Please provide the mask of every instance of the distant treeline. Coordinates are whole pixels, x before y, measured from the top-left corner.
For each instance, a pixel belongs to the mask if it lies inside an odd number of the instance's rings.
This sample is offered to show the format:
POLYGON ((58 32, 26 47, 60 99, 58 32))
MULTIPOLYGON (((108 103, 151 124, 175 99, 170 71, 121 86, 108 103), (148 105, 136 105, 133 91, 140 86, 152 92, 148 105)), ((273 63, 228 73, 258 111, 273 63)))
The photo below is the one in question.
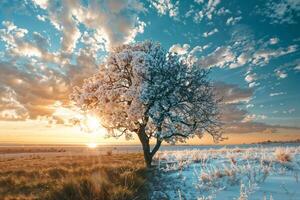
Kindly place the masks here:
POLYGON ((67 151, 63 148, 51 147, 18 147, 0 147, 0 154, 15 153, 35 153, 52 152, 65 152, 67 151))
POLYGON ((251 144, 273 144, 288 143, 300 143, 300 139, 295 139, 297 140, 282 141, 275 141, 269 140, 261 142, 253 143, 251 144))

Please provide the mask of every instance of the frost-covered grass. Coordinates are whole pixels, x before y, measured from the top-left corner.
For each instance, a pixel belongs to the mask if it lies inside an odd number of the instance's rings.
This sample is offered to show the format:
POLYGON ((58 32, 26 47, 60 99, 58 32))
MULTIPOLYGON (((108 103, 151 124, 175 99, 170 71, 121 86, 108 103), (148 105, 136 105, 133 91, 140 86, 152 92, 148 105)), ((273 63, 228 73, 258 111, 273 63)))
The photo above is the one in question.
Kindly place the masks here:
POLYGON ((260 147, 256 146, 251 148, 235 148, 229 149, 225 148, 219 149, 171 151, 163 151, 158 153, 155 158, 155 162, 159 169, 160 176, 157 176, 156 181, 160 182, 164 187, 160 188, 156 187, 154 182, 153 187, 154 192, 158 190, 164 193, 171 199, 179 199, 178 191, 180 191, 180 199, 199 199, 203 200, 210 199, 234 199, 238 200, 257 199, 297 199, 300 195, 298 188, 300 188, 299 180, 300 164, 300 146, 273 147, 269 146, 260 147))
POLYGON ((286 163, 287 162, 291 162, 292 160, 292 152, 291 154, 290 149, 286 148, 278 148, 275 150, 275 154, 277 161, 286 163))

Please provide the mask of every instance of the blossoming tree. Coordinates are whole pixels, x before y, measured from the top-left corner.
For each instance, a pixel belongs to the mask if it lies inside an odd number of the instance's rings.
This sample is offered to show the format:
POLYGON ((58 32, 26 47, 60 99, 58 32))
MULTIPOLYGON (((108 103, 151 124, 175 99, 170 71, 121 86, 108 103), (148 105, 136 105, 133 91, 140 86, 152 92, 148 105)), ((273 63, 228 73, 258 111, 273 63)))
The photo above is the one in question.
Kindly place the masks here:
POLYGON ((205 132, 211 135, 216 142, 222 138, 219 128, 218 117, 218 101, 215 97, 213 88, 207 79, 208 72, 195 64, 188 63, 175 54, 169 53, 162 48, 159 43, 149 41, 128 45, 123 45, 116 48, 109 54, 107 59, 104 64, 100 66, 99 72, 87 79, 81 87, 75 87, 73 92, 71 98, 82 110, 96 112, 101 121, 102 126, 108 130, 109 136, 119 137, 124 134, 126 138, 130 138, 135 134, 138 136, 143 148, 145 162, 147 167, 151 167, 152 158, 160 147, 163 141, 170 143, 183 142, 187 139, 196 136, 201 137, 205 132), (150 140, 155 142, 154 146, 151 150, 150 140))

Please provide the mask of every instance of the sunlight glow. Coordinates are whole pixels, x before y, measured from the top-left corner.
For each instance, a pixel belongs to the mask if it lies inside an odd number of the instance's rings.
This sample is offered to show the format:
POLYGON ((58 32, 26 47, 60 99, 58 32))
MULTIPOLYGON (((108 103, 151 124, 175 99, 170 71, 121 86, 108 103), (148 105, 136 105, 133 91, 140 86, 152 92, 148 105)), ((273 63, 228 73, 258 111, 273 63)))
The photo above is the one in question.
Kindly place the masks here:
POLYGON ((87 148, 96 148, 97 146, 97 144, 95 143, 90 143, 86 145, 89 147, 87 148))
POLYGON ((103 127, 101 125, 99 118, 95 116, 91 115, 87 115, 81 120, 80 125, 81 129, 85 132, 94 134, 98 133, 103 132, 103 127))
POLYGON ((104 130, 102 126, 101 125, 99 117, 93 114, 89 114, 77 112, 74 110, 68 108, 60 107, 59 102, 53 107, 55 107, 57 106, 54 116, 56 116, 61 119, 62 119, 67 122, 67 121, 71 121, 75 119, 79 122, 75 124, 80 126, 81 131, 88 133, 97 133, 101 132, 104 133, 104 130))
POLYGON ((98 119, 95 117, 91 116, 87 116, 86 123, 86 125, 88 129, 93 131, 94 130, 98 129, 100 127, 100 123, 98 119))

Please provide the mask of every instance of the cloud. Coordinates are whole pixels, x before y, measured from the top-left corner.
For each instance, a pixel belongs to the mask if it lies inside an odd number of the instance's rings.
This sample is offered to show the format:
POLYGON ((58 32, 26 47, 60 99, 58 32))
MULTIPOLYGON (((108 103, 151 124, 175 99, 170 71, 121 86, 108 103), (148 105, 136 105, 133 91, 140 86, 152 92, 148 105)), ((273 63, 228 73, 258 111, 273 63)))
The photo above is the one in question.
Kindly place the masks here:
POLYGON ((48 17, 50 21, 54 26, 54 27, 60 31, 61 31, 62 35, 61 48, 62 52, 69 54, 73 52, 73 51, 76 46, 77 41, 81 35, 80 31, 78 27, 78 22, 74 18, 76 10, 76 8, 80 6, 79 2, 76 0, 72 1, 70 0, 66 0, 62 1, 61 6, 62 7, 57 7, 57 4, 53 1, 38 0, 34 0, 33 3, 38 7, 47 11, 49 16, 48 17))
POLYGON ((297 110, 294 108, 292 108, 288 110, 289 115, 290 114, 295 112, 297 110))
POLYGON ((0 65, 0 86, 6 89, 2 92, 9 91, 6 96, 6 100, 2 99, 1 104, 1 110, 5 111, 10 110, 19 115, 14 118, 25 120, 23 119, 36 119, 40 116, 46 116, 50 117, 54 110, 53 106, 57 100, 65 104, 68 102, 68 97, 67 95, 69 90, 68 79, 62 74, 56 71, 47 68, 41 69, 28 65, 27 67, 23 66, 24 70, 20 70, 17 66, 12 65, 12 63, 8 63, 2 62, 0 65), (11 105, 8 107, 6 106, 11 105))
POLYGON ((288 74, 280 70, 275 70, 276 75, 278 78, 279 79, 285 79, 288 75, 288 74))
POLYGON ((183 44, 183 46, 182 46, 179 44, 175 44, 171 46, 169 50, 169 52, 176 53, 179 55, 182 55, 187 54, 188 50, 190 47, 191 46, 187 44, 183 44))
POLYGON ((232 84, 226 84, 222 82, 217 82, 213 85, 217 88, 216 89, 217 96, 222 97, 223 101, 223 103, 228 104, 235 104, 245 102, 249 102, 251 99, 253 94, 253 90, 248 88, 240 88, 239 86, 232 84))
POLYGON ((249 88, 252 88, 259 85, 259 83, 254 82, 257 80, 257 76, 256 73, 252 73, 251 75, 251 73, 247 73, 246 78, 245 76, 245 81, 249 84, 249 88))
POLYGON ((70 108, 69 94, 74 85, 82 84, 83 79, 92 75, 98 69, 99 61, 103 59, 103 56, 99 55, 99 51, 104 51, 105 47, 110 48, 117 44, 131 42, 139 32, 143 32, 145 25, 137 16, 137 13, 145 11, 143 5, 136 1, 90 1, 88 5, 82 6, 79 1, 67 0, 63 0, 61 4, 56 4, 55 1, 31 1, 37 9, 43 9, 44 16, 38 16, 39 19, 52 24, 61 34, 61 47, 56 51, 50 51, 50 40, 42 34, 37 32, 30 32, 26 29, 18 27, 12 22, 8 21, 1 22, 4 28, 0 29, 0 38, 4 42, 5 48, 3 55, 6 58, 0 61, 0 120, 23 120, 45 118, 49 121, 54 121, 61 123, 62 121, 55 113, 58 108, 70 108), (80 25, 85 26, 85 30, 82 34, 79 28, 80 25), (80 48, 75 49, 79 41, 81 44, 80 48))
POLYGON ((242 109, 239 109, 237 105, 235 104, 228 104, 221 106, 221 120, 223 124, 229 124, 234 123, 241 122, 242 119, 247 115, 247 111, 242 109))
POLYGON ((257 49, 257 43, 255 39, 254 34, 252 30, 249 26, 241 24, 239 24, 231 28, 231 40, 227 43, 229 43, 228 46, 229 46, 233 49, 232 50, 240 54, 241 58, 243 55, 243 59, 250 59, 252 55, 257 49))
POLYGON ((1 40, 2 40, 8 44, 6 45, 13 46, 16 41, 24 37, 28 32, 28 30, 27 29, 19 28, 13 23, 9 21, 3 21, 2 24, 3 25, 5 29, 1 29, 1 40))
POLYGON ((277 129, 282 127, 269 125, 263 123, 257 122, 238 122, 240 123, 236 123, 226 124, 224 127, 226 133, 240 134, 247 133, 274 133, 278 131, 279 130, 277 129))
MULTIPOLYGON (((0 120, 10 120, 8 121, 20 120, 28 118, 26 110, 22 104, 16 100, 16 93, 8 87, 0 86, 0 97, 1 95, 0 102, 0 120)), ((21 82, 21 80, 16 79, 15 81, 17 82, 21 82)))
POLYGON ((243 118, 242 122, 251 122, 255 120, 263 120, 267 118, 267 116, 265 115, 259 115, 253 114, 249 114, 247 115, 246 115, 244 119, 243 118))
POLYGON ((249 74, 245 77, 245 81, 249 83, 254 82, 256 79, 256 74, 255 73, 253 74, 249 74))
POLYGON ((273 38, 269 38, 271 39, 269 41, 271 45, 277 44, 279 42, 279 38, 275 38, 277 37, 273 38))
POLYGON ((254 88, 252 87, 258 86, 261 84, 256 82, 252 82, 250 83, 249 84, 249 88, 254 88))
MULTIPOLYGON (((279 38, 274 37, 267 39, 263 39, 256 41, 251 29, 244 25, 237 25, 233 27, 231 33, 232 37, 230 41, 226 42, 226 45, 220 46, 218 47, 212 52, 203 56, 205 54, 199 54, 197 55, 191 52, 187 53, 190 55, 188 57, 191 62, 197 62, 203 67, 209 68, 213 67, 217 67, 221 68, 228 67, 232 69, 246 65, 246 64, 251 67, 264 66, 268 64, 273 59, 290 54, 295 53, 299 49, 297 44, 290 45, 286 47, 279 47, 276 45, 279 41, 279 38)), ((202 35, 206 37, 218 31, 215 29, 202 35)), ((250 88, 256 86, 259 84, 253 82, 249 83, 250 88)), ((200 47, 198 52, 202 52, 200 47)))
MULTIPOLYGON (((200 23, 205 17, 208 20, 212 20, 213 16, 213 15, 218 13, 217 7, 220 3, 222 1, 218 0, 210 0, 204 5, 202 5, 202 10, 196 12, 193 19, 196 23, 200 23)), ((196 3, 201 4, 205 3, 203 2, 205 1, 196 1, 196 3)))
POLYGON ((226 24, 227 25, 234 25, 238 23, 242 18, 243 17, 231 17, 227 19, 226 24))
POLYGON ((174 3, 173 4, 171 0, 152 0, 154 1, 150 1, 152 6, 156 9, 159 15, 167 15, 167 14, 172 18, 177 19, 177 18, 179 14, 179 10, 178 5, 179 7, 179 1, 177 1, 174 3))
POLYGON ((236 57, 235 56, 229 47, 226 47, 222 46, 224 47, 219 47, 213 52, 205 57, 204 57, 197 59, 198 64, 202 67, 208 68, 215 67, 220 67, 222 68, 227 66, 234 61, 236 57))
POLYGON ((284 48, 282 47, 275 50, 273 49, 261 49, 254 53, 252 60, 252 63, 256 65, 264 65, 269 63, 270 59, 275 58, 292 53, 297 51, 298 47, 298 45, 291 45, 286 48, 284 48))
POLYGON ((255 106, 252 104, 248 104, 247 103, 246 108, 250 108, 255 106))
MULTIPOLYGON (((251 100, 254 91, 250 88, 241 88, 237 85, 229 84, 221 82, 214 83, 214 85, 216 92, 217 97, 223 97, 223 101, 220 106, 221 116, 220 120, 222 121, 223 125, 223 129, 224 133, 238 134, 249 133, 273 133, 281 129, 300 129, 296 127, 287 127, 265 124, 267 123, 257 122, 257 120, 261 121, 267 118, 267 116, 262 114, 260 115, 253 114, 249 114, 247 110, 241 109, 240 107, 251 100)), ((247 107, 252 107, 252 103, 246 105, 251 105, 247 107)))
POLYGON ((300 59, 298 58, 295 59, 282 65, 277 68, 277 70, 285 69, 288 70, 292 69, 296 71, 297 72, 299 72, 300 70, 300 59))
POLYGON ((221 8, 217 11, 217 15, 221 16, 224 15, 229 14, 232 12, 230 10, 223 7, 221 8))
MULTIPOLYGON (((232 39, 225 45, 217 47, 214 51, 204 56, 202 55, 204 54, 196 55, 191 52, 189 54, 189 59, 193 62, 197 62, 203 67, 209 68, 213 67, 217 67, 224 68, 224 67, 235 68, 243 66, 247 64, 252 67, 259 66, 264 66, 268 64, 271 60, 283 56, 297 52, 298 48, 298 45, 290 45, 286 47, 279 47, 279 48, 274 45, 270 48, 270 43, 274 44, 277 40, 273 38, 266 40, 255 41, 255 39, 251 31, 247 26, 242 25, 238 25, 232 29, 232 39)), ((258 84, 256 83, 251 83, 252 87, 258 84)), ((208 31, 205 35, 206 36, 210 35, 208 31)), ((198 49, 201 50, 201 48, 198 49)))
POLYGON ((297 52, 299 46, 295 44, 294 45, 290 45, 286 47, 277 47, 276 43, 280 42, 278 38, 274 37, 267 39, 263 39, 256 41, 254 35, 254 34, 248 26, 242 25, 239 24, 232 28, 232 39, 227 43, 233 53, 238 55, 234 61, 228 67, 232 68, 240 67, 247 64, 254 67, 257 66, 265 66, 273 59, 290 54, 297 52))
POLYGON ((300 71, 300 65, 298 65, 294 67, 294 70, 300 71))
MULTIPOLYGON (((202 46, 198 45, 196 46, 188 52, 187 53, 186 59, 188 63, 196 63, 201 58, 198 58, 202 55, 203 51, 204 51, 209 48, 211 44, 209 44, 202 46)), ((200 66, 203 67, 205 66, 200 66)))
MULTIPOLYGON (((223 104, 220 105, 221 113, 221 120, 223 124, 223 129, 224 133, 236 134, 251 133, 272 133, 276 132, 280 129, 292 129, 299 130, 299 127, 291 127, 285 126, 287 127, 265 124, 267 123, 257 122, 267 118, 267 116, 262 114, 260 115, 253 114, 249 114, 247 110, 241 109, 240 106, 243 105, 251 100, 254 91, 250 88, 241 88, 236 85, 223 83, 217 83, 214 85, 217 92, 217 97, 223 97, 223 104)), ((249 106, 247 107, 253 107, 249 106)), ((248 104, 249 105, 253 104, 248 104)))
POLYGON ((73 64, 67 60, 61 52, 50 52, 47 50, 49 46, 49 41, 39 33, 33 32, 31 37, 27 37, 29 33, 26 29, 19 28, 11 22, 3 21, 4 29, 0 29, 0 33, 1 39, 4 43, 6 48, 5 57, 0 63, 0 119, 3 120, 17 120, 36 119, 43 117, 56 121, 61 121, 57 117, 53 118, 53 113, 56 109, 55 103, 60 102, 61 106, 69 107, 69 99, 68 95, 74 85, 82 84, 83 79, 95 73, 98 67, 97 60, 96 60, 98 45, 94 37, 83 38, 82 38, 84 45, 74 56, 73 64))
POLYGON ((244 65, 249 61, 250 57, 249 55, 245 53, 241 53, 236 59, 235 62, 232 63, 228 66, 231 68, 236 68, 244 65))
POLYGON ((54 114, 59 107, 68 108, 70 103, 68 96, 73 86, 81 84, 85 78, 91 76, 98 69, 98 65, 105 55, 99 54, 100 52, 113 47, 114 45, 132 42, 138 33, 143 32, 146 24, 138 19, 137 13, 145 12, 143 5, 137 1, 90 1, 85 5, 80 4, 80 1, 74 0, 63 0, 60 4, 56 4, 55 1, 47 1, 35 0, 31 2, 37 10, 43 9, 42 14, 36 17, 46 23, 51 23, 61 34, 61 47, 55 51, 50 45, 49 37, 45 37, 46 33, 32 32, 23 28, 17 27, 13 22, 7 21, 1 22, 4 28, 0 29, 0 40, 3 42, 5 50, 2 55, 4 59, 0 63, 0 120, 21 120, 46 118, 50 121, 63 122, 60 118, 54 114), (79 27, 81 26, 86 27, 82 33, 79 27), (81 43, 80 47, 76 46, 79 41, 81 43))
POLYGON ((271 0, 268 0, 266 3, 264 8, 260 9, 258 13, 259 13, 270 19, 271 24, 285 24, 283 23, 292 24, 296 24, 298 23, 297 18, 299 17, 300 5, 300 1, 298 0, 284 0, 276 2, 271 0))
POLYGON ((277 92, 275 93, 270 93, 269 95, 270 97, 282 95, 287 94, 284 92, 277 92))
POLYGON ((37 119, 41 117, 56 121, 61 121, 57 116, 55 120, 53 114, 57 108, 62 107, 69 108, 70 106, 69 95, 74 85, 82 84, 83 80, 96 72, 97 68, 94 58, 86 54, 82 51, 78 56, 76 60, 76 65, 66 64, 62 69, 56 69, 48 67, 44 67, 42 63, 24 64, 20 67, 17 63, 7 62, 0 62, 0 92, 1 96, 0 103, 1 112, 0 114, 1 120, 16 120, 37 119), (59 103, 59 107, 55 105, 59 103))
POLYGON ((203 35, 203 37, 208 37, 218 32, 218 30, 219 29, 215 28, 214 29, 208 32, 204 32, 203 35))
POLYGON ((145 11, 143 4, 135 0, 131 1, 124 1, 120 0, 112 1, 106 0, 101 2, 93 0, 90 1, 87 6, 81 5, 79 0, 63 0, 60 8, 54 1, 50 1, 45 6, 41 6, 39 2, 33 2, 38 6, 48 12, 48 18, 55 28, 62 32, 62 52, 71 53, 76 46, 77 42, 81 35, 81 33, 78 27, 81 24, 90 29, 97 31, 99 36, 103 38, 108 49, 119 44, 132 42, 137 34, 143 32, 146 24, 140 20, 137 14, 145 11))
POLYGON ((41 21, 45 22, 47 17, 44 15, 37 15, 37 19, 41 21))
POLYGON ((246 102, 249 102, 252 97, 253 93, 254 92, 250 89, 246 88, 241 88, 238 86, 233 84, 229 84, 222 82, 215 82, 214 85, 217 97, 222 99, 222 104, 220 105, 221 115, 221 120, 223 124, 229 124, 241 122, 247 114, 247 111, 239 108, 239 104, 240 105, 246 102))
MULTIPOLYGON (((49 68, 37 68, 36 66, 24 65, 22 71, 16 64, 5 62, 0 63, 0 87, 1 85, 0 94, 1 94, 0 105, 1 110, 0 115, 0 120, 21 120, 45 118, 56 123, 65 123, 59 114, 58 110, 64 109, 68 110, 70 102, 68 96, 73 85, 81 84, 84 78, 95 72, 96 65, 94 58, 87 55, 82 51, 78 56, 76 65, 68 64, 64 66, 63 71, 49 68)), ((236 85, 218 82, 214 84, 218 97, 223 97, 223 103, 221 109, 222 114, 221 119, 224 124, 224 132, 237 133, 239 128, 241 133, 257 132, 274 131, 277 128, 261 123, 254 122, 249 120, 245 123, 245 117, 249 115, 247 111, 239 108, 239 106, 251 100, 253 94, 253 90, 249 88, 241 88, 236 85)))
POLYGON ((49 4, 49 0, 32 0, 35 4, 37 6, 41 7, 42 9, 46 9, 47 8, 49 4))
POLYGON ((299 127, 293 126, 286 126, 274 125, 270 125, 263 123, 259 122, 255 122, 251 121, 253 122, 234 123, 233 123, 229 125, 225 125, 225 129, 226 133, 234 133, 238 134, 249 133, 261 133, 266 134, 275 133, 280 131, 293 130, 299 131, 299 127))
POLYGON ((199 52, 201 52, 205 50, 210 47, 209 43, 208 45, 200 46, 199 45, 194 47, 190 52, 190 55, 194 55, 194 56, 199 52))
POLYGON ((15 59, 21 57, 33 58, 32 57, 40 59, 42 61, 46 62, 61 63, 63 59, 57 52, 52 53, 48 52, 46 48, 47 48, 49 41, 40 34, 35 31, 32 36, 32 41, 28 40, 26 37, 28 33, 28 29, 19 28, 9 21, 2 22, 4 29, 0 29, 0 33, 1 39, 5 44, 6 50, 6 58, 10 57, 15 59))

